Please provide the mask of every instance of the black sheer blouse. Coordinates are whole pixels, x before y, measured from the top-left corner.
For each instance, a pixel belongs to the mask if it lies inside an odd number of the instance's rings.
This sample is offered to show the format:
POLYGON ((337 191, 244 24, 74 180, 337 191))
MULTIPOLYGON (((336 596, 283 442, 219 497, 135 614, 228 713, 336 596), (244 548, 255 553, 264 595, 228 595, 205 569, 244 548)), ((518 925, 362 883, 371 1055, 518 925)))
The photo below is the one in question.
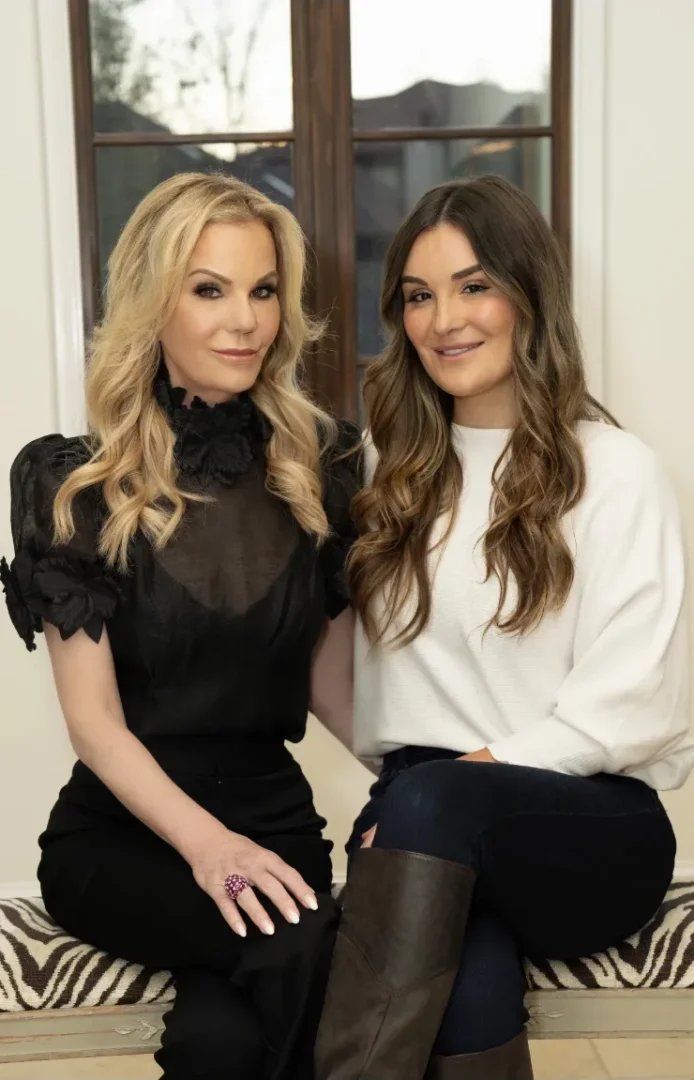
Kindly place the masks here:
POLYGON ((15 557, 10 567, 3 559, 0 572, 12 621, 30 650, 44 619, 57 626, 65 639, 81 628, 97 642, 106 623, 128 727, 142 739, 196 734, 298 741, 304 734, 309 702, 310 657, 326 617, 335 617, 347 604, 343 573, 345 557, 354 536, 348 507, 357 486, 357 454, 345 455, 358 441, 357 429, 343 423, 338 442, 324 461, 324 503, 333 532, 321 548, 299 525, 286 504, 266 490, 265 446, 271 431, 248 395, 211 407, 196 398, 190 407, 183 406, 184 390, 172 387, 165 373, 159 374, 155 393, 176 434, 176 455, 183 483, 213 497, 211 502, 188 504, 182 525, 164 550, 156 553, 140 533, 133 542, 127 575, 106 567, 95 547, 105 508, 97 488, 82 493, 74 503, 76 533, 69 545, 58 547, 52 543, 52 508, 56 491, 68 473, 89 456, 83 441, 50 434, 22 449, 11 470, 12 522, 15 557))

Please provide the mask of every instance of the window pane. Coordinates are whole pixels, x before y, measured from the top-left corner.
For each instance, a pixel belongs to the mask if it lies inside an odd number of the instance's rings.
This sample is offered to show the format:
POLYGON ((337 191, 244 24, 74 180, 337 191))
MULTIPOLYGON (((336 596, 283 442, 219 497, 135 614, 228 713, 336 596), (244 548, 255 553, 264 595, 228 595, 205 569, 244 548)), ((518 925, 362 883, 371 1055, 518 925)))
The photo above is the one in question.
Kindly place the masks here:
POLYGON ((380 327, 379 304, 383 258, 390 239, 405 216, 427 190, 437 184, 453 178, 493 173, 504 176, 530 194, 548 219, 550 215, 551 183, 550 167, 551 151, 549 138, 527 138, 523 139, 355 142, 355 206, 357 269, 358 351, 361 356, 371 356, 379 352, 383 344, 380 327))
POLYGON ((541 125, 550 121, 551 0, 408 0, 351 0, 351 32, 353 123, 357 131, 399 127, 457 127, 508 124, 541 125))
POLYGON ((250 145, 112 147, 98 147, 96 159, 100 250, 102 276, 109 255, 122 229, 138 202, 160 182, 177 173, 191 171, 222 171, 250 183, 274 200, 292 210, 294 193, 292 178, 291 146, 285 145, 254 146, 250 145))
POLYGON ((90 0, 90 23, 96 130, 101 132, 146 131, 202 132, 287 131, 292 129, 292 93, 290 0, 152 0, 90 0))

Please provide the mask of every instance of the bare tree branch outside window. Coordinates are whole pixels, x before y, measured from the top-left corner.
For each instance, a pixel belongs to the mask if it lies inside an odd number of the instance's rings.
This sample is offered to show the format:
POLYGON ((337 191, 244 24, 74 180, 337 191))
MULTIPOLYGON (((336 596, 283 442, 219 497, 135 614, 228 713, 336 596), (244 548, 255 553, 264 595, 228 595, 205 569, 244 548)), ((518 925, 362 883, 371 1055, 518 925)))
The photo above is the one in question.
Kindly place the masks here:
POLYGON ((92 44, 92 72, 94 100, 99 103, 119 101, 135 109, 146 109, 153 89, 153 80, 148 68, 152 55, 151 50, 144 46, 138 47, 135 43, 133 31, 127 19, 128 12, 141 4, 144 0, 90 0, 90 28, 92 44))

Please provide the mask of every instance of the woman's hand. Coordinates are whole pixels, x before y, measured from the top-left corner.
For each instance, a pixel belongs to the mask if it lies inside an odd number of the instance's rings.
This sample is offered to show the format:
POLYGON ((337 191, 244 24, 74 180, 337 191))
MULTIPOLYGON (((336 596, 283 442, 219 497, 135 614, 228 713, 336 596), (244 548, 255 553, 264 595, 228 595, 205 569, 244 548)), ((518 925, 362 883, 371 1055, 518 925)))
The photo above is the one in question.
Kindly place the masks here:
POLYGON ((256 896, 256 890, 265 894, 290 923, 297 924, 300 918, 295 898, 306 908, 316 910, 318 905, 314 891, 308 886, 299 873, 287 864, 277 855, 241 835, 222 828, 220 833, 205 841, 189 860, 196 882, 215 902, 234 932, 245 938, 247 930, 239 908, 266 934, 271 935, 275 930, 274 924, 256 896), (239 875, 250 883, 234 901, 227 894, 224 883, 229 875, 239 875))
POLYGON ((492 755, 488 748, 486 748, 464 755, 457 759, 461 761, 476 761, 492 763, 500 763, 492 755))

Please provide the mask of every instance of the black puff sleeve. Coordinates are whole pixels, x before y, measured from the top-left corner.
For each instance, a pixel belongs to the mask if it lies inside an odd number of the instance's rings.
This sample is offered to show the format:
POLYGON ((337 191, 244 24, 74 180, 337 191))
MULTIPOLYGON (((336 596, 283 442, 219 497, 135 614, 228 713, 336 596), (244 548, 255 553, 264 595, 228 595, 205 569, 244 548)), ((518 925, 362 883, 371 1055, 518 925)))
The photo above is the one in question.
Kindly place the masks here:
POLYGON ((351 500, 361 485, 361 435, 357 425, 344 421, 339 423, 339 431, 336 443, 331 447, 324 463, 324 504, 331 529, 331 533, 320 550, 321 567, 325 583, 326 603, 326 614, 331 619, 335 618, 350 604, 345 576, 345 562, 350 549, 358 535, 350 510, 351 500))
POLYGON ((97 643, 100 639, 104 623, 112 615, 123 596, 116 572, 106 568, 97 552, 97 542, 100 519, 98 499, 94 491, 86 490, 74 500, 73 509, 76 531, 68 545, 58 546, 53 543, 53 502, 59 487, 70 471, 87 460, 89 455, 82 440, 51 435, 28 444, 16 458, 10 473, 11 501, 11 521, 15 556, 10 566, 4 558, 0 562, 0 576, 12 622, 29 650, 35 649, 35 633, 42 631, 42 620, 55 624, 65 640, 81 628, 97 643))

